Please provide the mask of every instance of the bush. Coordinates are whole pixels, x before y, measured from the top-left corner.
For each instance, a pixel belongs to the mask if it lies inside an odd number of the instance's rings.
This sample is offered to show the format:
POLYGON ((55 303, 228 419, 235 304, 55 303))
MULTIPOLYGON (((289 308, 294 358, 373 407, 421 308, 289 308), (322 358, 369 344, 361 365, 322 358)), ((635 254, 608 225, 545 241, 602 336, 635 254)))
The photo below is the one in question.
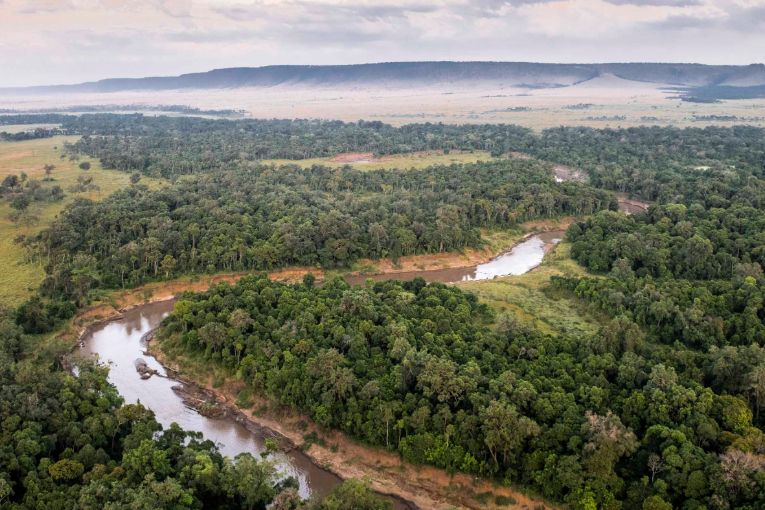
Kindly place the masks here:
POLYGON ((240 408, 248 408, 252 407, 253 403, 252 395, 252 391, 248 389, 244 389, 238 393, 236 402, 236 406, 240 408))
POLYGON ((517 502, 514 498, 510 496, 499 495, 495 497, 495 504, 498 506, 504 506, 515 505, 517 502))

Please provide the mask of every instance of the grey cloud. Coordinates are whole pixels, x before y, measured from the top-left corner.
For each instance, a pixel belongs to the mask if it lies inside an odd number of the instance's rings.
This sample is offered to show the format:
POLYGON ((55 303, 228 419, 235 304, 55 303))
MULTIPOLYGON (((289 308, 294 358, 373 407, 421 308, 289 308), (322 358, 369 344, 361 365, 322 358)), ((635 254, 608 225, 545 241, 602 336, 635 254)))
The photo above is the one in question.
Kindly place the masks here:
POLYGON ((549 3, 560 0, 479 0, 475 1, 471 1, 469 5, 492 10, 499 10, 504 7, 510 6, 515 7, 523 5, 529 5, 549 3))
POLYGON ((24 14, 30 14, 52 12, 67 10, 74 8, 73 2, 66 0, 30 0, 25 2, 18 12, 24 14))
MULTIPOLYGON (((351 45, 361 46, 387 42, 389 47, 405 45, 409 41, 416 41, 418 45, 425 44, 420 26, 415 27, 411 24, 417 16, 435 12, 446 13, 461 21, 449 24, 444 30, 450 33, 459 32, 465 44, 474 44, 491 39, 498 41, 497 34, 472 32, 472 23, 480 19, 496 17, 504 8, 523 5, 545 3, 556 0, 477 0, 466 3, 458 1, 435 4, 416 3, 409 5, 338 5, 333 3, 293 0, 278 9, 261 1, 224 7, 215 7, 217 13, 241 24, 237 26, 215 29, 194 28, 164 35, 168 41, 206 43, 249 42, 260 40, 277 41, 285 46, 296 47, 346 46, 351 45)), ((636 30, 660 37, 675 30, 715 26, 720 26, 719 20, 693 16, 690 8, 687 14, 673 16, 661 22, 637 23, 636 30)), ((701 0, 604 0, 616 4, 693 6, 701 0)), ((750 29, 759 25, 756 20, 764 17, 749 8, 746 14, 733 13, 727 23, 747 23, 750 29)), ((436 36, 433 41, 446 44, 447 40, 436 36)))
MULTIPOLYGON (((176 17, 189 17, 191 13, 192 0, 146 0, 140 1, 136 0, 130 3, 119 0, 99 0, 92 6, 107 9, 120 10, 128 8, 134 10, 148 7, 152 7, 169 16, 176 17)), ((72 0, 26 0, 18 12, 25 14, 46 13, 66 11, 81 9, 82 7, 72 0)), ((6 0, 0 0, 1 5, 6 0)))
POLYGON ((671 16, 660 22, 648 24, 654 28, 661 30, 672 30, 695 29, 708 31, 713 29, 748 33, 765 29, 765 5, 748 7, 731 5, 727 7, 723 16, 712 18, 684 14, 671 16))
POLYGON ((506 7, 517 7, 527 5, 532 5, 548 3, 558 0, 479 0, 469 2, 468 6, 461 6, 459 10, 454 11, 458 13, 461 12, 469 16, 490 17, 495 16, 506 7))
POLYGON ((253 30, 188 31, 171 33, 164 36, 166 40, 174 42, 209 43, 213 44, 218 43, 251 42, 261 40, 269 40, 278 41, 282 44, 289 45, 311 44, 336 45, 346 45, 356 43, 367 43, 385 39, 386 35, 381 33, 367 32, 349 27, 341 27, 305 26, 291 32, 289 39, 283 40, 284 31, 279 27, 269 27, 253 30))
POLYGON ((648 26, 659 30, 668 31, 703 28, 709 28, 711 21, 707 19, 689 15, 673 15, 662 21, 651 23, 647 23, 648 26))
POLYGON ((171 32, 164 35, 165 39, 173 42, 216 43, 223 43, 250 40, 258 35, 257 31, 253 30, 214 30, 202 31, 198 30, 194 31, 191 30, 187 31, 181 31, 171 32))
MULTIPOLYGON (((405 40, 415 37, 416 33, 409 23, 408 16, 413 15, 435 12, 437 7, 422 3, 417 3, 405 6, 389 5, 340 5, 310 2, 296 0, 277 10, 268 7, 259 2, 251 4, 228 7, 217 7, 216 11, 230 20, 242 22, 257 22, 257 27, 246 31, 246 35, 256 35, 261 38, 278 39, 289 45, 310 44, 343 45, 375 42, 387 39, 394 40, 405 40)), ((201 39, 235 38, 240 31, 230 30, 207 35, 202 34, 201 39)), ((194 40, 193 33, 174 36, 194 40)))
MULTIPOLYGON (((322 19, 343 17, 344 18, 356 18, 375 21, 404 18, 411 13, 423 13, 437 11, 438 7, 425 3, 414 3, 406 6, 390 5, 341 5, 310 2, 298 0, 286 3, 286 7, 278 11, 288 12, 292 8, 300 14, 314 16, 322 19)), ((275 13, 272 6, 267 6, 260 2, 255 2, 251 4, 227 7, 217 7, 215 11, 232 20, 246 20, 288 16, 275 13)))
POLYGON ((220 7, 213 10, 229 19, 237 21, 244 20, 253 19, 261 15, 253 8, 238 6, 234 7, 220 7))
POLYGON ((765 29, 765 5, 760 5, 747 8, 745 7, 738 7, 730 11, 725 23, 726 27, 733 30, 746 31, 765 29))
POLYGON ((152 4, 158 9, 169 16, 180 18, 187 18, 191 16, 191 10, 192 4, 191 0, 153 0, 152 4))
POLYGON ((760 60, 765 48, 765 6, 738 5, 734 0, 602 0, 614 5, 626 5, 618 30, 604 30, 602 37, 579 37, 586 28, 598 22, 610 26, 605 14, 599 16, 597 0, 586 0, 588 20, 581 23, 574 17, 569 25, 559 10, 548 31, 535 30, 533 23, 546 9, 520 9, 530 5, 541 5, 560 0, 381 0, 360 5, 332 0, 243 0, 194 2, 185 0, 0 0, 0 11, 22 20, 1 38, 0 61, 19 69, 11 76, 0 76, 0 82, 22 81, 67 81, 68 72, 79 81, 83 77, 153 74, 166 74, 217 67, 303 62, 340 63, 398 60, 519 60, 543 61, 676 60, 724 63, 760 60), (24 30, 24 19, 34 20, 35 13, 47 12, 56 17, 55 11, 61 11, 61 22, 40 29, 39 45, 22 46, 28 35, 24 30), (639 22, 644 16, 631 14, 642 9, 676 14, 658 22, 639 22), (105 20, 93 25, 92 19, 105 20))
POLYGON ((396 6, 360 6, 348 8, 348 11, 364 19, 371 20, 380 20, 405 17, 408 13, 425 13, 438 11, 436 6, 424 4, 413 4, 404 8, 396 6))
POLYGON ((604 0, 605 2, 616 5, 650 6, 686 7, 691 7, 704 4, 702 0, 604 0))
POLYGON ((155 38, 153 33, 146 31, 134 30, 126 31, 94 32, 87 30, 66 30, 62 31, 50 31, 46 33, 51 39, 58 40, 67 47, 70 53, 77 57, 85 55, 108 55, 113 58, 119 55, 127 55, 131 52, 126 50, 145 50, 150 47, 155 38))

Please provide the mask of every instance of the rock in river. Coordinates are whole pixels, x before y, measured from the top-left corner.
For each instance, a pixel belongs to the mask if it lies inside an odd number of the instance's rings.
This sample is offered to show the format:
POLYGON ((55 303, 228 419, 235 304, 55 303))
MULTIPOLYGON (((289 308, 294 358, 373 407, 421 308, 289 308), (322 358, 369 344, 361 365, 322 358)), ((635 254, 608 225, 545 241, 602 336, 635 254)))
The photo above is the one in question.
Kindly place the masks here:
POLYGON ((154 369, 150 368, 144 359, 138 357, 134 362, 135 367, 137 371, 142 379, 147 379, 158 372, 154 369))

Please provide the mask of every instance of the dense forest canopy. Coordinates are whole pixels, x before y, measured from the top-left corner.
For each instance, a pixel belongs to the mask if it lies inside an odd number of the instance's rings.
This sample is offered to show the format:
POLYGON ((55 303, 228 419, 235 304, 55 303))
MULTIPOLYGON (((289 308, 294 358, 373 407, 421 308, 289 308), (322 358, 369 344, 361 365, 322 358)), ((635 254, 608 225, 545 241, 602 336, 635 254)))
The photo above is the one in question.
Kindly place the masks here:
POLYGON ((22 141, 43 138, 48 138, 62 133, 59 129, 53 128, 42 128, 38 127, 32 130, 22 131, 11 133, 4 131, 0 128, 0 141, 22 141))
MULTIPOLYGON (((168 278, 177 274, 255 269, 262 270, 291 265, 346 267, 359 258, 396 257, 418 253, 453 251, 481 245, 480 227, 512 227, 529 219, 588 214, 617 206, 612 194, 578 183, 555 184, 547 167, 535 161, 506 161, 434 167, 419 171, 386 170, 367 172, 351 169, 280 167, 253 164, 235 170, 189 176, 155 192, 136 185, 102 201, 76 200, 49 229, 30 241, 48 260, 48 275, 41 289, 49 297, 84 303, 91 288, 134 286, 149 279, 168 278)), ((45 320, 30 331, 44 331, 47 324, 45 320)))
POLYGON ((346 152, 372 152, 378 154, 395 154, 427 150, 486 150, 497 156, 519 151, 542 160, 582 168, 595 186, 626 192, 651 200, 672 201, 693 192, 694 183, 755 176, 762 179, 765 168, 765 131, 761 128, 743 126, 694 128, 640 127, 625 129, 598 129, 578 127, 565 127, 542 130, 541 135, 520 126, 497 124, 472 125, 412 124, 396 128, 378 121, 350 123, 338 121, 299 120, 221 120, 190 117, 171 117, 116 114, 60 115, 0 115, 0 124, 58 122, 62 133, 85 135, 69 149, 75 153, 100 158, 105 167, 171 178, 193 173, 218 171, 261 159, 295 159, 331 156, 346 152))
POLYGON ((499 155, 515 150, 583 168, 594 186, 666 202, 704 199, 706 207, 725 207, 731 202, 726 192, 736 188, 751 189, 760 182, 765 154, 763 131, 755 128, 707 129, 639 128, 625 130, 551 129, 537 135, 523 127, 498 125, 458 126, 422 123, 396 128, 377 122, 346 123, 335 121, 226 120, 100 114, 62 117, 63 130, 85 134, 69 151, 99 158, 106 167, 168 177, 176 181, 169 189, 150 192, 135 186, 98 204, 77 200, 51 229, 32 241, 50 261, 44 292, 83 302, 90 288, 135 285, 148 279, 190 272, 242 269, 267 269, 288 264, 346 266, 356 259, 458 249, 479 244, 478 227, 509 226, 527 219, 593 212, 614 207, 613 201, 593 187, 553 182, 550 166, 532 161, 508 160, 465 166, 437 167, 415 172, 279 168, 261 167, 257 162, 260 158, 322 156, 356 150, 392 153, 429 149, 487 149, 499 155))
POLYGON ((701 128, 645 127, 622 129, 601 129, 566 127, 545 130, 540 134, 518 126, 496 124, 476 125, 414 124, 395 128, 380 122, 345 123, 336 121, 241 120, 237 121, 117 115, 84 115, 70 118, 63 125, 67 130, 87 135, 72 147, 73 151, 101 159, 106 167, 170 177, 191 173, 221 170, 244 161, 281 158, 294 159, 329 156, 345 152, 372 152, 378 154, 393 154, 427 150, 486 150, 497 156, 515 152, 524 153, 549 162, 566 164, 584 170, 594 184, 611 190, 628 192, 649 200, 671 201, 692 191, 693 183, 701 180, 714 181, 754 175, 761 178, 765 169, 765 131, 761 128, 738 126, 731 128, 701 128))
MULTIPOLYGON (((625 319, 615 319, 591 339, 545 335, 495 320, 491 310, 457 288, 418 280, 405 283, 389 281, 353 289, 339 278, 316 289, 309 278, 301 285, 274 283, 264 275, 244 278, 236 285, 221 284, 205 293, 183 295, 159 333, 167 348, 179 350, 228 367, 253 388, 309 414, 321 425, 341 429, 367 442, 397 450, 406 460, 524 483, 553 499, 566 501, 576 508, 587 508, 590 502, 604 508, 638 508, 648 499, 689 508, 704 508, 722 502, 741 509, 760 503, 765 487, 765 478, 760 470, 740 471, 730 478, 735 463, 759 451, 765 436, 753 423, 746 397, 735 397, 730 387, 707 388, 702 370, 719 356, 687 351, 686 365, 669 353, 644 346, 641 330, 625 319)), ((763 360, 765 349, 754 343, 746 352, 763 360)))
MULTIPOLYGON (((765 130, 747 127, 688 129, 650 127, 626 129, 558 128, 536 133, 516 126, 419 124, 394 128, 378 122, 220 120, 119 115, 62 116, 60 130, 84 136, 66 151, 100 159, 105 167, 168 178, 169 186, 153 191, 138 183, 99 202, 74 200, 51 226, 27 242, 48 265, 40 294, 20 307, 6 325, 11 345, 23 332, 44 332, 88 302, 93 292, 186 274, 227 270, 264 270, 287 265, 339 267, 364 257, 392 257, 480 246, 480 228, 508 228, 530 219, 578 215, 567 234, 572 257, 591 273, 585 277, 554 277, 545 292, 579 302, 602 321, 598 334, 546 334, 518 326, 511 316, 497 316, 472 295, 441 284, 382 282, 354 288, 337 279, 317 288, 310 277, 297 286, 270 282, 265 276, 249 276, 235 286, 219 285, 205 293, 185 295, 161 329, 165 348, 226 368, 250 386, 306 413, 323 426, 341 429, 371 444, 397 451, 407 460, 517 482, 577 509, 757 509, 765 504, 765 332, 765 130), (495 157, 517 152, 535 157, 402 171, 263 165, 261 159, 329 156, 344 152, 404 153, 417 150, 489 150, 495 157), (647 212, 630 216, 618 212, 613 191, 654 201, 647 212), (555 182, 551 162, 582 169, 587 182, 555 182)), ((2 190, 11 199, 27 191, 11 181, 2 190)), ((28 470, 10 479, 16 488, 28 470)), ((200 448, 201 440, 183 447, 200 448)))

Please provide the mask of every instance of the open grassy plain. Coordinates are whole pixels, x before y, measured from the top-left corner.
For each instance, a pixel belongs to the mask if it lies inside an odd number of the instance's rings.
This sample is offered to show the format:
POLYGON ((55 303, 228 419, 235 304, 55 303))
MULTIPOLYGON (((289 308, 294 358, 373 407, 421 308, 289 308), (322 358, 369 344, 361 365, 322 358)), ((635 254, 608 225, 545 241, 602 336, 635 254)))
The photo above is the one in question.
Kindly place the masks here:
POLYGON ((586 126, 598 128, 631 127, 645 125, 696 127, 742 124, 765 126, 765 99, 724 100, 718 103, 681 102, 678 91, 667 85, 625 80, 612 76, 603 76, 570 86, 549 88, 528 88, 488 83, 466 85, 450 84, 417 87, 373 86, 309 86, 288 85, 260 88, 249 87, 201 90, 129 91, 105 93, 82 93, 0 97, 0 108, 53 110, 78 105, 186 105, 203 109, 242 109, 251 118, 295 118, 334 119, 346 121, 377 120, 394 125, 428 122, 454 124, 508 123, 521 125, 538 130, 563 126, 586 126))
MULTIPOLYGON (((28 209, 38 220, 30 224, 13 222, 9 217, 12 210, 7 200, 0 200, 0 265, 3 269, 0 273, 0 305, 9 306, 17 305, 27 298, 43 279, 45 262, 41 260, 29 261, 24 248, 15 241, 19 236, 30 236, 49 226, 65 205, 78 197, 99 200, 119 189, 130 185, 130 174, 122 172, 103 169, 98 161, 90 160, 71 161, 67 158, 61 158, 63 143, 76 141, 77 137, 57 136, 58 137, 16 142, 0 142, 0 181, 9 175, 24 172, 31 179, 42 180, 45 176, 44 165, 49 164, 55 165, 51 181, 41 182, 44 187, 60 185, 66 195, 63 200, 55 202, 32 202, 28 209), (77 182, 77 177, 84 174, 91 176, 94 184, 100 189, 76 194, 68 189, 77 182), (90 161, 91 169, 86 171, 79 168, 79 164, 84 161, 90 161)), ((141 182, 151 186, 158 186, 161 181, 143 178, 141 182)))

